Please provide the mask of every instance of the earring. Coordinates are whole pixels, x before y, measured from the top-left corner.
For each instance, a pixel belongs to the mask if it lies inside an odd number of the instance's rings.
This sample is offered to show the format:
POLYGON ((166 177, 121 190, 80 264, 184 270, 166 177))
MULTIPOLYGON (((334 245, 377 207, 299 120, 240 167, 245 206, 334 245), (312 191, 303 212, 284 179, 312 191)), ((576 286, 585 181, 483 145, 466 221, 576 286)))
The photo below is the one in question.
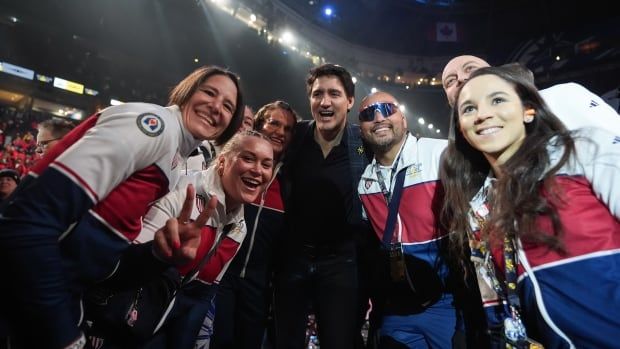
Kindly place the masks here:
POLYGON ((220 177, 223 176, 224 167, 223 164, 220 164, 218 167, 218 174, 220 177))
POLYGON ((525 112, 524 122, 527 123, 531 123, 533 120, 535 116, 535 110, 533 109, 527 109, 525 112))

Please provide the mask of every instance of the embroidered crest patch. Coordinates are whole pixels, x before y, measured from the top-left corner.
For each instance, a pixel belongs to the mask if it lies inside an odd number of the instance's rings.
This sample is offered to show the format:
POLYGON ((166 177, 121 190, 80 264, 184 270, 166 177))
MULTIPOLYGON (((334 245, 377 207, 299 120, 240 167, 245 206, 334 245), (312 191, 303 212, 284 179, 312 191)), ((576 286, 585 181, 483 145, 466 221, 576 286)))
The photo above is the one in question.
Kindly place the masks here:
POLYGON ((158 116, 152 113, 143 113, 145 114, 140 114, 137 118, 136 122, 138 127, 142 132, 148 136, 153 137, 160 135, 163 131, 165 126, 163 120, 158 116))
POLYGON ((422 173, 422 163, 415 163, 417 164, 412 164, 407 170, 407 176, 414 178, 418 176, 422 173))

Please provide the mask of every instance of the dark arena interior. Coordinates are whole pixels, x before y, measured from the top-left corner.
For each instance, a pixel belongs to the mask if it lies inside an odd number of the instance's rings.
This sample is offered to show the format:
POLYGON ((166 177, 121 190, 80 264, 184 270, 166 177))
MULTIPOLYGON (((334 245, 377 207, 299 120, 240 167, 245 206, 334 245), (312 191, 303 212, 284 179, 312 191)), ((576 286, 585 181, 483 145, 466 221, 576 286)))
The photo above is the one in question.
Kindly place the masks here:
MULTIPOLYGON (((583 260, 620 258, 620 179, 620 150, 620 13, 613 1, 547 0, 0 0, 0 254, 12 287, 2 290, 0 310, 0 348, 210 348, 263 348, 382 349, 399 348, 605 348, 620 331, 620 280, 616 267, 606 271, 608 315, 598 318, 580 302, 564 314, 543 281, 563 265, 573 266, 564 275, 596 275, 583 260), (506 143, 514 136, 502 114, 480 116, 468 126, 463 108, 453 110, 446 98, 448 87, 444 69, 454 57, 468 55, 495 78, 515 63, 532 76, 542 98, 526 99, 529 84, 509 80, 523 102, 524 117, 517 131, 527 135, 551 132, 578 155, 583 151, 578 136, 551 122, 547 128, 537 126, 554 114, 569 131, 592 125, 617 134, 593 139, 602 144, 582 168, 533 141, 523 141, 540 156, 519 152, 506 163, 501 155, 521 140, 498 150, 487 143, 497 131, 506 143), (465 324, 446 345, 439 325, 415 338, 408 321, 445 301, 465 324), (475 260, 494 234, 494 228, 523 255, 505 248, 475 260), (195 203, 175 186, 191 169, 205 177, 195 184, 195 203), (191 85, 181 86, 196 69, 212 65, 237 74, 238 79, 219 71, 191 85), (496 329, 484 320, 483 306, 504 304, 507 315, 496 329), (245 105, 251 109, 253 127, 264 139, 255 139, 230 127, 240 124, 245 105), (120 326, 112 331, 99 316, 118 310, 104 307, 109 298, 120 302, 120 326), (558 94, 552 104, 547 88, 583 86, 584 109, 574 94, 558 94), (427 288, 437 279, 444 293, 425 302, 415 277, 427 288), (579 322, 604 323, 595 330, 564 325, 563 318, 579 322), (161 326, 136 336, 147 317, 161 326), (485 277, 497 298, 489 303, 482 286, 485 277), (570 186, 565 196, 545 196, 549 189, 570 186), (208 286, 198 302, 192 289, 196 282, 208 286), (587 188, 580 192, 562 179, 565 174, 587 188), (474 203, 487 190, 496 191, 477 209, 474 203), (42 336, 38 341, 26 335, 25 323, 42 336), (407 163, 406 178, 399 182, 399 163, 407 163), (51 131, 50 120, 70 133, 51 131), (588 243, 612 230, 609 240, 588 243), (605 109, 606 118, 595 120, 596 110, 605 109), (97 303, 102 290, 109 291, 104 303, 97 303), (577 127, 562 117, 581 118, 577 127), (530 244, 547 244, 531 254, 530 244), (484 120, 502 120, 484 129, 484 120), (164 294, 151 280, 167 285, 164 294), (216 183, 217 195, 203 183, 216 183), (508 264, 518 263, 514 279, 508 264), (459 238, 439 233, 454 229, 459 238), (458 281, 446 281, 455 269, 458 281), (556 159, 561 166, 545 172, 556 159), (331 72, 312 74, 328 65, 331 72), (263 154, 260 142, 272 144, 263 154), (525 183, 544 194, 528 192, 525 183), (183 328, 178 337, 169 328, 183 328), (392 116, 403 114, 402 125, 392 116), (466 158, 480 150, 470 164, 466 158)), ((596 278, 583 278, 556 286, 580 289, 596 278)), ((438 315, 421 320, 426 325, 449 323, 438 315)), ((471 70, 455 84, 467 86, 471 70)))

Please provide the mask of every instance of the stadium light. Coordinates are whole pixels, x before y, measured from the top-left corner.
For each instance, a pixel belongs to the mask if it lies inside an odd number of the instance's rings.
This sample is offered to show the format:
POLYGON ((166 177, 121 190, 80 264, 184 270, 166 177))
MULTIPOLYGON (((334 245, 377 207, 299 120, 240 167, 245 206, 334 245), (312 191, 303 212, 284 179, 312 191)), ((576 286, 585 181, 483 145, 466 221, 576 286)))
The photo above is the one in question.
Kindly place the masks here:
POLYGON ((280 38, 281 42, 285 43, 286 44, 291 44, 293 43, 295 38, 294 37, 292 33, 288 31, 284 31, 286 32, 283 32, 280 38))

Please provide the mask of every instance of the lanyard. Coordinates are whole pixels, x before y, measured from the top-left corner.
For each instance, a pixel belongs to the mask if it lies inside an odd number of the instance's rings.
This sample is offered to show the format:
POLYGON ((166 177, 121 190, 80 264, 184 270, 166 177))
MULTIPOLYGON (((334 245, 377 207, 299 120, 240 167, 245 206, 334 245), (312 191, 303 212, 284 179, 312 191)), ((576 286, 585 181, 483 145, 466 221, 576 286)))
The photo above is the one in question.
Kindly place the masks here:
POLYGON ((378 169, 376 171, 378 181, 388 206, 388 213, 382 241, 385 247, 391 245, 392 241, 400 201, 402 194, 406 172, 406 168, 401 169, 397 175, 396 173, 400 158, 402 154, 403 148, 407 141, 407 134, 397 157, 392 166, 391 171, 391 177, 390 184, 393 184, 393 190, 391 193, 385 184, 384 177, 378 169), (396 176, 395 183, 393 182, 395 173, 396 176))
MULTIPOLYGON (((390 192, 385 183, 385 179, 380 169, 378 168, 377 167, 376 172, 377 178, 382 192, 388 205, 391 200, 392 193, 390 192)), ((396 169, 394 165, 391 169, 390 178, 390 185, 393 181, 394 176, 396 169)))
POLYGON ((404 179, 407 171, 403 169, 397 174, 393 192, 392 199, 388 203, 388 215, 385 227, 382 241, 385 247, 391 244, 395 226, 396 219, 398 211, 398 207, 400 202, 403 187, 404 183, 404 179))
MULTIPOLYGON (((528 340, 526 330, 521 318, 520 313, 521 306, 517 290, 517 268, 518 264, 516 240, 505 235, 503 242, 504 274, 505 278, 503 284, 498 278, 496 272, 496 267, 490 249, 488 241, 483 240, 476 244, 470 244, 472 251, 472 255, 484 256, 484 267, 487 277, 496 293, 508 303, 509 314, 505 314, 503 322, 503 333, 508 348, 522 348, 527 347, 528 340)), ((478 224, 480 231, 485 227, 490 215, 487 192, 485 192, 484 201, 481 206, 476 209, 472 209, 471 212, 478 224)), ((470 241, 477 240, 475 236, 469 236, 470 241)))
MULTIPOLYGON (((375 170, 379 185, 387 203, 389 204, 394 194, 394 192, 391 192, 385 183, 385 179, 382 173, 379 168, 380 164, 376 164, 377 168, 375 170)), ((405 139, 399 150, 398 156, 393 163, 391 168, 390 175, 390 185, 393 183, 394 177, 396 173, 400 158, 403 152, 403 149, 407 141, 408 135, 409 134, 405 134, 405 139)), ((394 186, 394 191, 398 188, 396 184, 394 186)))

